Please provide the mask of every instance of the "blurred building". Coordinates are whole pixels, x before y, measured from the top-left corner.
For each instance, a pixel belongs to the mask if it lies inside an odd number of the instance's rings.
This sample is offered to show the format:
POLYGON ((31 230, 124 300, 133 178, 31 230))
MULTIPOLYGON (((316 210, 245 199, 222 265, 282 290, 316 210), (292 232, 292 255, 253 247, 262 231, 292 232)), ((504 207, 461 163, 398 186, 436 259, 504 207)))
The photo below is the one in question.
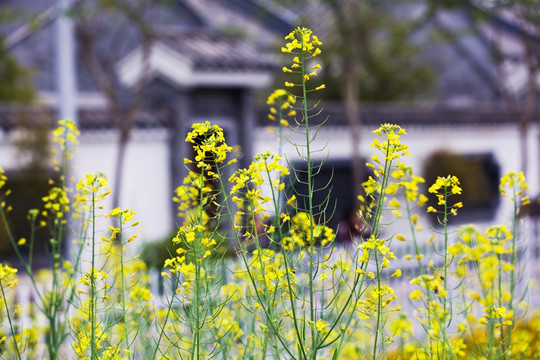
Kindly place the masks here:
MULTIPOLYGON (((183 141, 193 122, 210 121, 224 127, 229 144, 242 147, 241 167, 247 165, 255 153, 276 147, 276 138, 265 129, 269 125, 264 104, 257 101, 256 90, 269 88, 279 68, 278 52, 283 36, 291 30, 299 19, 294 13, 277 8, 268 0, 183 0, 168 6, 149 6, 147 15, 155 34, 151 48, 147 49, 127 31, 122 46, 115 46, 111 35, 118 24, 110 21, 97 22, 95 47, 100 57, 114 54, 110 69, 120 83, 119 104, 130 104, 130 96, 141 83, 145 86, 141 106, 135 117, 123 171, 125 175, 121 195, 121 206, 136 209, 141 220, 142 238, 152 240, 166 235, 174 227, 175 217, 170 198, 186 173, 181 160, 190 151, 183 141)), ((508 17, 487 17, 479 23, 473 14, 480 9, 467 7, 440 13, 412 35, 416 39, 421 39, 436 31, 448 40, 434 43, 423 54, 438 71, 437 100, 425 105, 406 106, 400 104, 360 106, 363 127, 361 149, 366 159, 370 157, 371 131, 382 123, 396 123, 406 128, 409 135, 404 140, 411 148, 413 166, 423 175, 428 163, 457 162, 452 156, 458 156, 464 170, 478 174, 478 190, 483 189, 482 196, 475 197, 474 218, 489 221, 504 221, 506 212, 497 199, 497 177, 510 170, 520 170, 520 147, 523 141, 519 131, 520 111, 504 105, 498 77, 501 67, 495 64, 491 55, 493 40, 504 41, 508 49, 503 65, 518 95, 524 93, 527 83, 521 59, 524 51, 518 39, 528 35, 539 45, 540 40, 516 25, 508 17)), ((15 171, 24 160, 17 156, 11 142, 16 136, 19 116, 54 124, 56 107, 61 100, 56 95, 54 20, 61 15, 54 0, 40 1, 8 0, 7 6, 39 12, 39 21, 34 27, 23 21, 1 27, 9 48, 21 63, 34 69, 39 99, 31 106, 5 106, 0 109, 0 165, 8 171, 15 171)), ((79 43, 76 62, 78 121, 82 134, 73 177, 78 177, 90 171, 101 171, 113 177, 118 135, 108 99, 89 70, 79 43)), ((349 160, 352 146, 342 105, 328 102, 317 122, 328 116, 329 120, 319 134, 317 145, 331 150, 328 165, 335 167, 335 195, 343 204, 336 214, 337 219, 351 204, 351 174, 349 160)), ((540 165, 538 159, 540 134, 536 112, 525 135, 528 149, 528 175, 532 195, 539 191, 540 165)), ((322 28, 330 31, 333 19, 326 19, 320 3, 313 2, 307 14, 321 20, 322 28)), ((294 162, 294 153, 289 147, 290 160, 294 162)))

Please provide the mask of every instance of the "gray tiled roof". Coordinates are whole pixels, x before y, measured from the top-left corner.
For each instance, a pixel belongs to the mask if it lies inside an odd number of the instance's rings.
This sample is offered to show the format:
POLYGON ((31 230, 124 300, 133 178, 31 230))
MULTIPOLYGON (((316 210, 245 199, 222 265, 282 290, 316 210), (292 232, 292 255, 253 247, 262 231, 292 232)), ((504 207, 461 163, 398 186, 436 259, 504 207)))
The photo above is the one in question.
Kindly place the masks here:
MULTIPOLYGON (((57 116, 56 112, 53 108, 42 106, 25 107, 21 106, 0 106, 0 130, 5 131, 10 131, 14 129, 19 119, 23 119, 25 124, 32 124, 32 122, 46 123, 53 127, 57 120, 57 116)), ((115 130, 116 128, 110 112, 105 109, 83 109, 78 110, 78 128, 83 131, 115 130)), ((166 128, 170 127, 170 116, 164 112, 160 113, 155 111, 151 113, 147 112, 140 112, 136 118, 134 128, 139 129, 153 129, 166 128)))
MULTIPOLYGON (((508 112, 496 106, 490 106, 462 109, 442 107, 418 107, 387 105, 365 105, 360 107, 362 124, 368 126, 377 126, 383 123, 392 123, 401 125, 427 127, 446 126, 457 126, 462 127, 483 125, 498 126, 516 124, 519 119, 517 114, 508 112)), ((34 121, 45 121, 53 125, 57 120, 55 111, 51 108, 42 106, 28 107, 0 106, 0 130, 9 131, 13 129, 17 121, 17 117, 23 116, 34 121)), ((110 114, 106 109, 80 109, 79 114, 79 128, 83 131, 113 130, 115 127, 110 114)), ((343 106, 339 103, 323 104, 321 113, 311 120, 313 124, 318 124, 327 119, 326 126, 348 126, 343 106)), ((141 130, 148 129, 171 128, 172 117, 167 112, 142 112, 136 119, 135 128, 141 130)), ((268 106, 259 106, 256 113, 257 125, 262 126, 276 125, 268 119, 268 106)), ((536 116, 532 121, 536 123, 540 121, 540 116, 536 116)))
POLYGON ((234 37, 224 35, 212 30, 196 30, 192 31, 171 31, 163 33, 159 36, 160 41, 183 56, 188 58, 193 62, 195 70, 204 71, 214 70, 227 71, 239 71, 274 70, 277 66, 276 58, 273 54, 261 52, 253 43, 234 37))
MULTIPOLYGON (((362 125, 377 126, 384 123, 391 123, 401 125, 412 125, 425 127, 444 126, 459 126, 463 127, 481 125, 505 125, 516 123, 519 118, 518 114, 509 112, 496 105, 489 105, 472 108, 457 108, 433 106, 404 106, 388 104, 384 105, 361 105, 359 109, 362 125)), ((339 103, 327 103, 320 106, 321 110, 320 114, 312 119, 312 124, 319 124, 326 120, 326 126, 344 126, 348 124, 344 107, 339 103)), ((268 108, 260 107, 258 111, 257 119, 260 125, 269 125, 276 124, 268 120, 268 108)), ((540 116, 536 116, 534 122, 540 122, 540 116)))
MULTIPOLYGON (((174 0, 166 6, 154 4, 148 8, 144 18, 150 19, 154 30, 163 35, 164 42, 184 56, 193 60, 197 70, 241 70, 248 71, 274 69, 274 64, 271 56, 265 53, 278 34, 266 23, 276 17, 269 12, 262 21, 248 12, 256 9, 246 8, 248 3, 256 7, 251 0, 244 0, 246 4, 231 0, 174 0)), ((38 91, 54 91, 56 87, 55 66, 55 26, 50 20, 41 24, 13 44, 11 49, 16 58, 24 65, 32 69, 38 91)), ((138 46, 138 41, 124 19, 115 19, 114 14, 105 13, 100 17, 92 20, 95 26, 96 48, 101 55, 106 54, 113 63, 120 60, 138 46)), ((29 16, 36 16, 55 8, 57 4, 55 0, 7 0, 6 6, 19 10, 29 16)), ((77 86, 80 91, 94 91, 98 90, 79 53, 77 60, 77 86)), ((24 20, 0 27, 0 36, 8 36, 25 25, 24 20)), ((80 2, 85 5, 90 3, 80 2)))

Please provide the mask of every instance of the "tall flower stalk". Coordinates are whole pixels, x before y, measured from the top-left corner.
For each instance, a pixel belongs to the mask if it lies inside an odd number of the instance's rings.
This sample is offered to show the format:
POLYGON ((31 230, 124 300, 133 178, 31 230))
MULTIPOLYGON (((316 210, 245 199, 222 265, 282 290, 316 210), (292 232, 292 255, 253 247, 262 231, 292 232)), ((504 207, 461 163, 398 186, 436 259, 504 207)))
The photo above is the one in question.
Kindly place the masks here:
MULTIPOLYGON (((453 314, 449 313, 452 296, 449 286, 449 280, 450 270, 453 258, 449 251, 450 242, 448 225, 449 217, 457 215, 457 210, 462 207, 462 202, 449 203, 451 196, 461 194, 462 190, 458 178, 450 175, 446 177, 438 177, 435 183, 429 187, 428 192, 436 195, 438 210, 432 206, 428 207, 427 212, 432 212, 438 214, 438 221, 442 227, 443 243, 439 248, 436 243, 433 244, 435 251, 442 259, 442 268, 435 270, 433 274, 424 274, 413 280, 414 284, 424 287, 427 297, 426 308, 429 325, 428 334, 431 343, 430 350, 431 355, 443 359, 449 358, 455 359, 456 355, 448 333, 453 314)), ((421 292, 416 289, 409 297, 414 300, 419 300, 421 292)))
POLYGON ((318 64, 309 69, 307 65, 308 61, 321 53, 319 46, 322 45, 317 36, 313 34, 311 30, 304 28, 299 28, 284 38, 288 41, 282 51, 289 54, 294 55, 293 62, 290 68, 284 67, 284 71, 299 75, 300 79, 298 83, 286 82, 285 86, 292 88, 299 87, 299 94, 294 94, 301 103, 300 111, 301 113, 301 124, 303 123, 305 135, 305 143, 301 145, 305 148, 305 153, 302 155, 307 165, 306 176, 307 193, 304 195, 307 202, 306 206, 307 220, 309 224, 306 235, 308 239, 309 249, 308 276, 309 300, 309 313, 311 337, 312 341, 310 358, 315 358, 317 350, 316 342, 318 335, 314 324, 317 322, 315 291, 314 285, 316 272, 313 270, 319 265, 319 261, 316 255, 314 206, 313 199, 315 190, 313 173, 314 173, 311 144, 314 140, 312 132, 311 118, 315 116, 314 111, 308 112, 308 98, 307 96, 309 92, 323 89, 325 85, 320 85, 314 88, 308 87, 308 81, 312 80, 311 78, 317 76, 317 69, 321 68, 318 64))
POLYGON ((387 194, 394 194, 396 186, 391 186, 392 173, 395 167, 395 162, 405 156, 409 156, 408 146, 400 142, 401 135, 405 134, 405 130, 396 125, 384 124, 373 133, 382 138, 383 142, 376 138, 371 145, 382 153, 382 160, 375 154, 372 158, 373 163, 367 163, 369 167, 373 168, 376 181, 372 176, 363 185, 370 202, 367 207, 367 219, 371 235, 365 242, 359 245, 362 250, 361 262, 375 264, 375 273, 371 272, 367 275, 375 281, 372 299, 375 305, 365 311, 367 315, 375 317, 375 322, 371 356, 374 360, 379 357, 379 349, 384 350, 387 344, 391 343, 389 338, 385 337, 385 313, 390 302, 396 299, 393 293, 393 289, 382 282, 383 270, 389 267, 389 261, 395 257, 389 247, 390 239, 380 238, 381 232, 381 223, 383 212, 386 208, 387 194))
POLYGON ((221 332, 221 326, 217 322, 223 306, 214 297, 224 279, 213 274, 217 268, 217 260, 221 258, 216 249, 221 240, 219 229, 221 208, 218 203, 221 192, 217 184, 220 179, 220 172, 228 153, 233 150, 225 142, 222 128, 207 122, 202 124, 194 124, 192 131, 187 134, 186 141, 192 144, 195 155, 194 159, 186 158, 183 163, 192 166, 182 186, 177 189, 175 200, 180 204, 179 209, 183 222, 172 242, 179 248, 165 263, 165 268, 170 270, 161 274, 170 279, 172 274, 177 287, 170 297, 165 320, 161 326, 160 333, 154 352, 154 357, 157 353, 159 343, 164 335, 167 323, 172 318, 186 321, 190 330, 188 335, 175 327, 174 334, 185 348, 179 353, 190 359, 203 359, 218 351, 220 340, 217 334, 221 332), (174 300, 184 305, 184 313, 177 311, 173 305, 174 300))
MULTIPOLYGON (((103 174, 95 173, 91 173, 80 179, 77 185, 77 189, 79 193, 78 201, 86 203, 89 210, 90 237, 89 241, 90 247, 90 269, 84 273, 80 283, 89 288, 88 290, 78 290, 79 294, 88 294, 88 300, 83 302, 83 307, 86 302, 88 309, 83 311, 90 328, 89 334, 90 360, 98 359, 99 355, 99 344, 102 340, 100 337, 101 333, 97 311, 98 299, 98 290, 97 283, 99 278, 103 279, 107 276, 98 269, 98 249, 96 225, 97 218, 98 202, 103 200, 110 192, 107 180, 103 174)), ((79 355, 84 355, 83 345, 78 345, 79 355)), ((86 338, 86 329, 82 330, 83 338, 86 338)), ((81 335, 79 335, 79 340, 81 339, 81 335)))
MULTIPOLYGON (((59 174, 60 184, 56 184, 51 180, 52 186, 47 195, 42 198, 43 204, 43 210, 31 209, 28 216, 31 231, 29 239, 23 238, 16 240, 9 227, 6 210, 10 209, 5 200, 1 198, 0 217, 5 226, 8 238, 25 272, 30 278, 34 292, 39 300, 37 306, 46 318, 49 328, 46 341, 48 352, 50 359, 57 359, 59 355, 59 349, 68 336, 68 329, 62 316, 71 304, 68 300, 73 298, 74 290, 72 266, 70 262, 65 259, 62 253, 62 245, 66 236, 66 225, 70 214, 71 206, 66 183, 69 161, 76 150, 78 143, 77 137, 79 133, 73 121, 67 120, 60 120, 57 127, 53 132, 53 141, 60 150, 60 160, 54 158, 53 162, 55 171, 59 174), (52 260, 52 273, 51 282, 45 291, 39 286, 32 268, 36 226, 47 228, 50 238, 48 245, 52 260), (26 259, 19 247, 29 247, 29 255, 26 259)), ((4 185, 6 180, 5 175, 0 170, 0 185, 4 185)), ((57 154, 57 149, 52 149, 53 156, 57 154)), ((5 196, 9 195, 11 191, 7 190, 5 196)))

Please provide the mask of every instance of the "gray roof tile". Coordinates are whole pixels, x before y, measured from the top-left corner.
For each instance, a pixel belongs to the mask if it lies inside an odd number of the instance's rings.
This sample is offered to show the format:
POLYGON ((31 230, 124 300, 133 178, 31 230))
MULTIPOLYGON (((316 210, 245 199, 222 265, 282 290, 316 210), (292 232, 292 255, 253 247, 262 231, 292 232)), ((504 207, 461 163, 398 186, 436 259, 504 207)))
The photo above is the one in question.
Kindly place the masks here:
POLYGON ((200 30, 198 31, 170 32, 161 34, 160 39, 163 43, 180 54, 192 61, 196 70, 205 71, 212 70, 235 71, 240 71, 271 70, 276 69, 277 64, 275 55, 268 53, 261 52, 254 44, 234 37, 223 35, 211 30, 205 31, 200 30))
MULTIPOLYGON (((57 121, 57 115, 54 108, 43 106, 33 106, 29 107, 17 106, 0 106, 0 130, 9 132, 15 128, 21 118, 25 119, 24 124, 31 124, 34 122, 45 123, 53 127, 57 121)), ((78 128, 82 131, 116 130, 116 128, 110 112, 106 109, 83 109, 78 110, 78 128)), ((147 112, 142 112, 136 117, 134 129, 151 129, 168 128, 171 126, 170 121, 170 116, 165 112, 154 112, 151 113, 147 112)))

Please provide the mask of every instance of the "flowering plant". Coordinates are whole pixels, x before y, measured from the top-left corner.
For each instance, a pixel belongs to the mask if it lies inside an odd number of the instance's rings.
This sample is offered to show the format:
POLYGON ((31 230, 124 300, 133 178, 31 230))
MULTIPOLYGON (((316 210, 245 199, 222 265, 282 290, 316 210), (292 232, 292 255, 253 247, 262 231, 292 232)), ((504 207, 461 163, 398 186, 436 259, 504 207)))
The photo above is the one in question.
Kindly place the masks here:
POLYGON ((290 65, 281 69, 295 78, 269 96, 270 119, 279 122, 279 153, 261 152, 247 168, 239 169, 221 128, 208 122, 193 124, 185 140, 192 146, 194 157, 183 159, 189 173, 172 200, 178 204, 179 226, 171 242, 176 245, 160 271, 166 294, 160 298, 150 290, 150 279, 145 264, 127 250, 136 241, 136 213, 130 209, 103 210, 103 201, 110 193, 106 177, 99 173, 86 174, 72 189, 65 174, 77 142, 78 131, 72 121, 61 121, 54 134, 60 157, 54 164, 60 176, 43 199, 43 207, 29 211, 30 231, 28 238, 14 239, 5 216, 10 211, 8 179, 0 167, 0 216, 38 300, 27 322, 16 300, 17 270, 5 264, 0 267, 0 317, 6 325, 0 335, 0 357, 7 359, 63 358, 96 359, 362 359, 539 358, 538 329, 528 325, 519 304, 519 207, 529 202, 523 173, 510 173, 501 178, 501 196, 508 196, 514 210, 511 226, 495 225, 483 232, 469 224, 452 233, 447 220, 457 214, 463 203, 453 199, 461 193, 460 181, 454 176, 439 177, 427 190, 437 198, 437 205, 426 209, 436 214, 442 229, 423 241, 421 210, 429 198, 421 192, 424 181, 404 160, 411 154, 403 141, 406 131, 398 125, 384 124, 374 131, 373 155, 367 165, 373 173, 363 184, 362 206, 356 213, 363 223, 361 235, 353 238, 348 249, 339 249, 335 243, 335 233, 324 214, 330 200, 314 205, 314 193, 331 188, 331 182, 319 189, 314 182, 323 165, 314 163, 314 154, 322 150, 312 148, 321 125, 311 121, 320 111, 308 102, 325 84, 313 85, 321 66, 312 62, 321 52, 322 42, 307 28, 297 28, 288 35, 282 51, 292 57, 290 65), (23 257, 21 247, 33 248, 35 227, 48 228, 53 262, 51 271, 44 276, 32 272, 32 256, 23 257), (290 133, 300 134, 304 141, 294 144, 306 167, 300 169, 287 160, 281 145, 290 133), (392 234, 390 225, 405 215, 409 232, 392 234), (216 249, 223 244, 232 243, 238 255, 229 261, 216 249), (410 243, 415 252, 398 259, 396 242, 410 243), (62 251, 62 241, 72 237, 70 260, 62 251), (416 259, 415 272, 400 268, 404 261, 416 259), (304 193, 296 188, 292 178, 306 186, 304 193), (111 224, 100 230, 102 218, 111 224))

